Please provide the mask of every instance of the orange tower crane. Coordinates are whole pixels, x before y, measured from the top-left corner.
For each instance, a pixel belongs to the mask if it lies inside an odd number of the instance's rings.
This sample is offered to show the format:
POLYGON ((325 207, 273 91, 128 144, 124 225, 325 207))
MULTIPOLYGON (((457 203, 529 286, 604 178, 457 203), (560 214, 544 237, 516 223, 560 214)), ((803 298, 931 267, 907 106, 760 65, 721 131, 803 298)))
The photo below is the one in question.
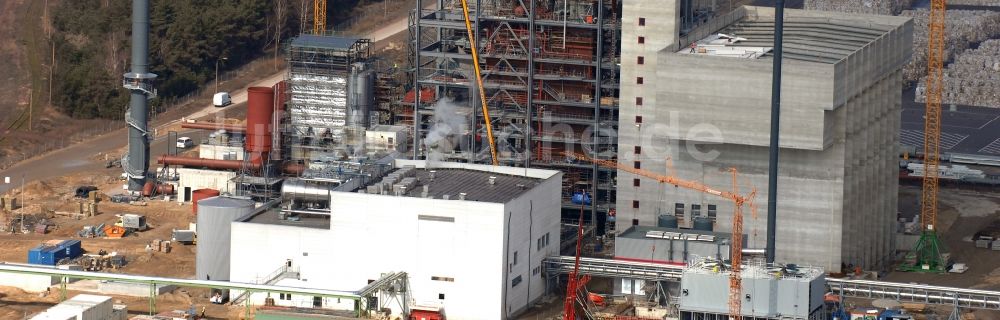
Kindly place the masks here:
POLYGON ((937 212, 939 177, 940 145, 941 127, 941 110, 943 86, 943 72, 946 13, 946 0, 932 0, 929 15, 928 52, 928 74, 926 84, 926 100, 924 142, 924 176, 922 181, 921 208, 921 213, 920 217, 923 228, 922 234, 914 250, 898 269, 906 271, 930 272, 939 273, 944 272, 947 263, 942 254, 943 248, 935 227, 937 212))
POLYGON ((740 276, 742 261, 743 235, 743 206, 747 205, 750 209, 753 217, 757 216, 754 201, 756 194, 755 188, 746 196, 739 194, 737 179, 738 171, 734 168, 728 169, 732 174, 732 191, 726 191, 718 190, 706 185, 702 182, 680 179, 671 175, 664 175, 641 169, 638 169, 609 160, 594 159, 579 153, 565 153, 575 157, 604 167, 615 168, 626 172, 656 180, 660 183, 664 183, 713 195, 730 200, 734 203, 734 213, 732 223, 731 262, 729 308, 731 319, 741 319, 741 297, 742 285, 740 276))
POLYGON ((321 35, 325 33, 326 29, 327 13, 327 0, 314 0, 314 20, 313 33, 317 35, 321 35))

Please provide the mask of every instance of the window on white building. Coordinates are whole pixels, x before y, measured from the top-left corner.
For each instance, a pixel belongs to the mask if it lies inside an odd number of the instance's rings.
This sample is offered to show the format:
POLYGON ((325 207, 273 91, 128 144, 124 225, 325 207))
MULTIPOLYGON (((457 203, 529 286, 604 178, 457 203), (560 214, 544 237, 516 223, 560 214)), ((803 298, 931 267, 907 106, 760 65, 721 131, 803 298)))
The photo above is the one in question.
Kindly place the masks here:
POLYGON ((536 267, 535 267, 532 272, 532 275, 538 275, 540 272, 540 266, 536 267))
POLYGON ((522 282, 522 278, 520 275, 512 279, 512 287, 516 287, 518 284, 522 282))
POLYGON ((518 260, 518 253, 516 250, 513 255, 513 260, 512 264, 515 265, 517 264, 518 260))
POLYGON ((316 308, 321 308, 323 305, 323 301, 322 297, 314 296, 313 299, 313 307, 316 308))
POLYGON ((622 279, 622 292, 620 293, 626 294, 645 295, 645 292, 643 290, 644 284, 644 280, 630 279, 622 279))

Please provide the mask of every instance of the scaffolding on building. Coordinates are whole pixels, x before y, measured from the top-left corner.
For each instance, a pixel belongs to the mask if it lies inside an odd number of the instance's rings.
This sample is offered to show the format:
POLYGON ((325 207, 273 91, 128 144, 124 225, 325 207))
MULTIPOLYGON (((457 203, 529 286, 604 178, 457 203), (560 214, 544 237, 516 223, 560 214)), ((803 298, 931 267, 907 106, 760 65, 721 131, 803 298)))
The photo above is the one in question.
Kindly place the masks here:
MULTIPOLYGON (((480 60, 487 103, 497 142, 498 157, 502 165, 548 168, 564 171, 564 215, 576 215, 580 208, 569 201, 573 192, 584 189, 596 196, 588 221, 602 225, 602 217, 615 206, 614 184, 615 170, 564 157, 564 151, 583 152, 598 159, 617 159, 619 46, 621 12, 618 0, 587 1, 577 0, 476 0, 469 3, 480 60)), ((433 125, 433 107, 438 100, 448 98, 466 106, 478 106, 478 90, 475 86, 469 38, 464 23, 461 3, 457 0, 439 1, 437 6, 427 8, 422 0, 418 0, 409 20, 410 90, 403 98, 395 114, 396 123, 416 123, 413 141, 413 158, 422 159, 428 155, 421 141, 433 125)), ((482 112, 472 107, 472 134, 460 138, 467 149, 449 153, 447 160, 486 163, 490 158, 482 112)))
POLYGON ((358 73, 358 63, 366 63, 370 56, 370 39, 312 35, 302 35, 292 41, 288 48, 290 100, 288 104, 283 132, 282 154, 292 161, 310 162, 314 152, 323 154, 336 153, 347 156, 353 155, 353 149, 357 144, 357 131, 363 139, 364 128, 359 128, 351 119, 351 92, 352 73, 358 73))

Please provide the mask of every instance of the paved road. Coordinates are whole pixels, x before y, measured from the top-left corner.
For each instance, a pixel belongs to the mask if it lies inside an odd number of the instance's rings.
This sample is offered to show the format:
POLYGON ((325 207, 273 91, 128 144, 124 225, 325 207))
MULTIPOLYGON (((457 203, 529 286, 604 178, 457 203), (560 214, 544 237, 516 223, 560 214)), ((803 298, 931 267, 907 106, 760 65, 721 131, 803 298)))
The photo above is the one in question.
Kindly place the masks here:
MULTIPOLYGON (((94 138, 88 141, 83 142, 24 161, 5 170, 0 170, 0 194, 18 186, 23 176, 27 182, 52 178, 87 171, 103 170, 107 162, 102 159, 90 159, 95 155, 103 153, 117 154, 116 150, 125 146, 127 141, 126 130, 121 129, 94 138), (18 182, 10 185, 4 185, 2 177, 11 177, 12 182, 18 182)), ((277 72, 230 94, 233 104, 228 107, 220 108, 215 107, 210 104, 184 118, 195 119, 213 115, 221 116, 225 111, 247 100, 247 88, 254 86, 271 86, 284 79, 287 74, 287 69, 277 72)), ((403 17, 365 36, 369 37, 375 42, 380 42, 394 35, 407 30, 407 18, 403 17)), ((151 146, 151 167, 155 167, 155 158, 166 151, 166 136, 155 139, 151 146)), ((204 132, 189 131, 181 131, 179 135, 192 137, 198 142, 204 132)), ((175 119, 157 127, 161 130, 183 119, 175 119)))
MULTIPOLYGON (((0 170, 0 194, 18 187, 23 175, 26 182, 30 182, 68 175, 78 172, 104 170, 106 163, 104 158, 92 159, 95 155, 106 154, 113 156, 119 156, 117 150, 126 146, 127 142, 127 129, 119 129, 80 143, 36 157, 20 163, 5 170, 0 170), (4 184, 2 177, 11 177, 12 184, 8 185, 4 184)), ((194 119, 215 114, 220 115, 234 106, 247 101, 247 88, 254 86, 272 86, 283 79, 288 70, 282 70, 263 79, 252 83, 232 94, 233 104, 222 109, 209 104, 184 118, 194 119)), ((152 142, 150 148, 150 155, 151 168, 155 168, 155 159, 166 152, 167 142, 167 136, 163 135, 152 142)), ((197 130, 179 131, 178 136, 188 136, 199 142, 207 133, 197 130)), ((159 131, 176 123, 182 119, 174 119, 156 127, 159 131)))
MULTIPOLYGON (((0 194, 19 187, 23 176, 27 182, 72 174, 80 172, 105 170, 106 161, 102 158, 98 159, 91 159, 95 155, 105 153, 112 157, 118 156, 115 150, 126 146, 127 138, 125 129, 121 129, 106 134, 44 155, 32 160, 26 161, 0 172, 0 177, 11 177, 12 184, 3 184, 2 178, 0 178, 0 194)), ((150 145, 151 163, 151 172, 155 167, 155 158, 167 152, 167 135, 155 139, 150 145)), ((187 136, 199 142, 207 133, 200 130, 179 131, 177 136, 187 136)))
MULTIPOLYGON (((950 104, 942 104, 942 120, 941 151, 945 153, 954 153, 979 156, 1000 157, 1000 108, 960 105, 955 105, 953 110, 950 104)), ((925 103, 914 102, 915 91, 911 88, 903 93, 903 105, 900 138, 901 145, 914 147, 917 152, 923 152, 924 132, 924 123, 925 103)))

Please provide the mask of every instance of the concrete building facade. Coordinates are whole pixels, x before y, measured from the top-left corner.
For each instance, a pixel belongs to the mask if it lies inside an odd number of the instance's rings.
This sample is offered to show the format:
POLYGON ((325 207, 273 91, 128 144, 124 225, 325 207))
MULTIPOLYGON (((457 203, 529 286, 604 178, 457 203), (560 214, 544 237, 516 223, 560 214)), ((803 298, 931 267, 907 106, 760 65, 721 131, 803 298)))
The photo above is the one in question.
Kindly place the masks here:
MULTIPOLYGON (((835 272, 844 263, 874 268, 886 266, 891 253, 892 229, 897 207, 897 150, 902 82, 900 70, 912 54, 912 23, 910 18, 792 10, 786 10, 785 47, 783 69, 780 155, 778 187, 777 257, 778 261, 818 266, 835 272)), ((745 195, 756 187, 759 218, 752 218, 750 210, 745 210, 745 232, 750 235, 748 246, 762 248, 765 244, 769 124, 772 64, 770 51, 773 41, 773 8, 741 7, 693 29, 664 46, 653 56, 646 53, 645 62, 656 60, 655 71, 639 65, 621 69, 653 74, 655 89, 638 90, 629 101, 642 103, 621 112, 619 149, 632 151, 620 161, 636 168, 703 182, 718 189, 733 190, 731 168, 738 169, 738 190, 745 195)), ((620 220, 635 219, 642 225, 654 225, 657 214, 675 214, 687 226, 696 215, 716 219, 716 230, 730 231, 734 204, 709 194, 660 184, 650 179, 619 171, 618 207, 620 220)), ((667 27, 647 34, 669 34, 673 32, 667 27)))
MULTIPOLYGON (((416 304, 441 306, 449 319, 505 319, 513 317, 535 303, 547 291, 540 264, 546 256, 558 255, 561 173, 557 171, 454 163, 438 163, 427 169, 425 161, 397 160, 394 167, 410 171, 399 176, 401 184, 417 181, 406 189, 382 187, 382 191, 369 193, 373 188, 363 187, 357 192, 333 192, 329 217, 301 217, 295 221, 275 219, 276 211, 267 212, 233 223, 230 280, 240 282, 272 283, 296 287, 357 290, 391 272, 407 272, 412 299, 416 304), (277 277, 275 271, 289 265, 296 271, 293 277, 277 277)), ((273 297, 276 305, 338 309, 353 309, 352 301, 292 295, 273 297)), ((257 293, 250 298, 254 304, 264 303, 265 295, 257 293)))

